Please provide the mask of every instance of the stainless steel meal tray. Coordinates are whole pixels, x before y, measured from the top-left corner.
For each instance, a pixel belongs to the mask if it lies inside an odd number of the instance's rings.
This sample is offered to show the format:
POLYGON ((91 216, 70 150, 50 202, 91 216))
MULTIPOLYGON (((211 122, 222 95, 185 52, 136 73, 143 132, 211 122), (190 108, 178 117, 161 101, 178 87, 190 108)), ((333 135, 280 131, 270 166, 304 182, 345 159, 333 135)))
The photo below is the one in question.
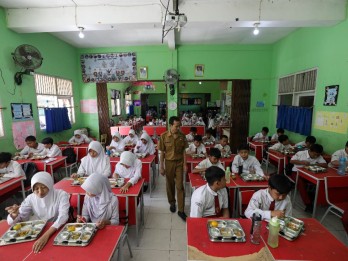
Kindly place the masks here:
POLYGON ((69 223, 64 226, 64 227, 58 234, 55 238, 53 243, 54 245, 67 246, 87 246, 92 240, 95 235, 97 230, 96 225, 95 223, 69 223))
POLYGON ((116 179, 109 179, 110 184, 112 188, 121 188, 125 183, 125 179, 123 178, 120 178, 116 179))
POLYGON ((243 180, 247 182, 250 181, 264 181, 264 177, 257 174, 254 174, 242 173, 240 176, 243 180))
POLYGON ((79 177, 78 179, 74 180, 71 182, 71 186, 81 186, 83 184, 87 177, 79 177))
MULTIPOLYGON (((298 238, 304 230, 304 222, 301 220, 288 216, 290 217, 285 217, 284 219, 280 219, 280 228, 279 235, 284 238, 290 241, 292 241, 298 238)), ((267 223, 267 226, 265 227, 269 228, 267 223)))
POLYGON ((312 172, 316 173, 320 173, 328 171, 327 170, 326 168, 319 166, 314 165, 312 166, 308 166, 307 169, 312 172))
POLYGON ((225 220, 213 219, 209 219, 207 222, 207 229, 209 237, 212 242, 246 242, 245 233, 239 222, 236 220, 225 220))

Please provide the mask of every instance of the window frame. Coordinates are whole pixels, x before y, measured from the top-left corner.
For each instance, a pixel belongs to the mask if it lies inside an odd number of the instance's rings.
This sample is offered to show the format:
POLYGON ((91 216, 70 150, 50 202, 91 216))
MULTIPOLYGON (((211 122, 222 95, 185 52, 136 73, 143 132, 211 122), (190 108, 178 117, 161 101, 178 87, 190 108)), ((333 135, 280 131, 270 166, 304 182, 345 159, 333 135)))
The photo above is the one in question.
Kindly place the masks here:
POLYGON ((3 108, 0 108, 0 138, 5 136, 5 133, 3 121, 3 116, 2 114, 3 108))

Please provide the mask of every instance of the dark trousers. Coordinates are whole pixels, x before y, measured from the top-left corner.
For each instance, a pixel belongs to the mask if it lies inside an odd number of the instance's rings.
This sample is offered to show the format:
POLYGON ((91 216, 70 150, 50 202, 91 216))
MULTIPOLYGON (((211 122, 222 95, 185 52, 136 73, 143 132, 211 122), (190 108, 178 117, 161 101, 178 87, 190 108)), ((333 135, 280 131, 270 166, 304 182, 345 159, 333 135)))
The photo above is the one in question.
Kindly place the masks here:
POLYGON ((175 188, 176 188, 178 207, 178 211, 183 212, 184 212, 185 194, 183 183, 183 160, 165 160, 165 168, 166 184, 166 188, 168 201, 171 205, 176 203, 175 196, 175 188))

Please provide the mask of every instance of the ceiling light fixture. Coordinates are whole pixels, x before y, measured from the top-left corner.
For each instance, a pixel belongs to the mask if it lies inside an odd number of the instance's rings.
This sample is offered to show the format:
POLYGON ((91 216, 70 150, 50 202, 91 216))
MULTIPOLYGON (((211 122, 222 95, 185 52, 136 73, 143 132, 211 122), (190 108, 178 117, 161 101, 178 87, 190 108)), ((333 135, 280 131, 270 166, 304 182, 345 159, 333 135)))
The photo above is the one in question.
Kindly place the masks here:
POLYGON ((83 39, 85 35, 84 36, 83 30, 84 32, 84 27, 78 27, 79 31, 79 35, 78 33, 79 38, 83 39))
POLYGON ((259 28, 258 28, 260 24, 261 23, 254 23, 254 28, 253 33, 254 35, 258 35, 259 33, 259 28))

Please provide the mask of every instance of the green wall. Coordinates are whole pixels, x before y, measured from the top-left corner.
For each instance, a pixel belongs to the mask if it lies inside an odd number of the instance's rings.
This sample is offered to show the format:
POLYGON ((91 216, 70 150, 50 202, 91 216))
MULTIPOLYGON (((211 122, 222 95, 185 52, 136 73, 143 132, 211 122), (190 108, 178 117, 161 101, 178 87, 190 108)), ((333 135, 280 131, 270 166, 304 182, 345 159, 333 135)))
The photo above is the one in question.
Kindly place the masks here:
POLYGON ((33 113, 35 122, 37 137, 39 141, 48 136, 45 131, 40 131, 39 125, 37 105, 33 76, 23 75, 23 84, 15 87, 13 79, 15 73, 22 69, 15 65, 11 54, 18 45, 25 44, 29 44, 35 46, 41 53, 43 58, 43 65, 34 72, 56 76, 72 80, 74 89, 74 97, 76 108, 75 107, 76 122, 72 127, 73 129, 56 134, 49 134, 55 141, 66 140, 72 135, 73 130, 81 126, 79 103, 80 97, 77 78, 78 78, 77 63, 77 49, 49 34, 44 33, 36 34, 19 34, 7 29, 5 10, 0 7, 0 68, 3 79, 0 79, 0 107, 6 107, 7 109, 1 111, 3 117, 5 136, 0 138, 0 151, 14 152, 16 149, 13 142, 12 129, 12 121, 10 103, 32 103, 33 113), (14 96, 9 93, 14 92, 14 88, 16 88, 14 96))

